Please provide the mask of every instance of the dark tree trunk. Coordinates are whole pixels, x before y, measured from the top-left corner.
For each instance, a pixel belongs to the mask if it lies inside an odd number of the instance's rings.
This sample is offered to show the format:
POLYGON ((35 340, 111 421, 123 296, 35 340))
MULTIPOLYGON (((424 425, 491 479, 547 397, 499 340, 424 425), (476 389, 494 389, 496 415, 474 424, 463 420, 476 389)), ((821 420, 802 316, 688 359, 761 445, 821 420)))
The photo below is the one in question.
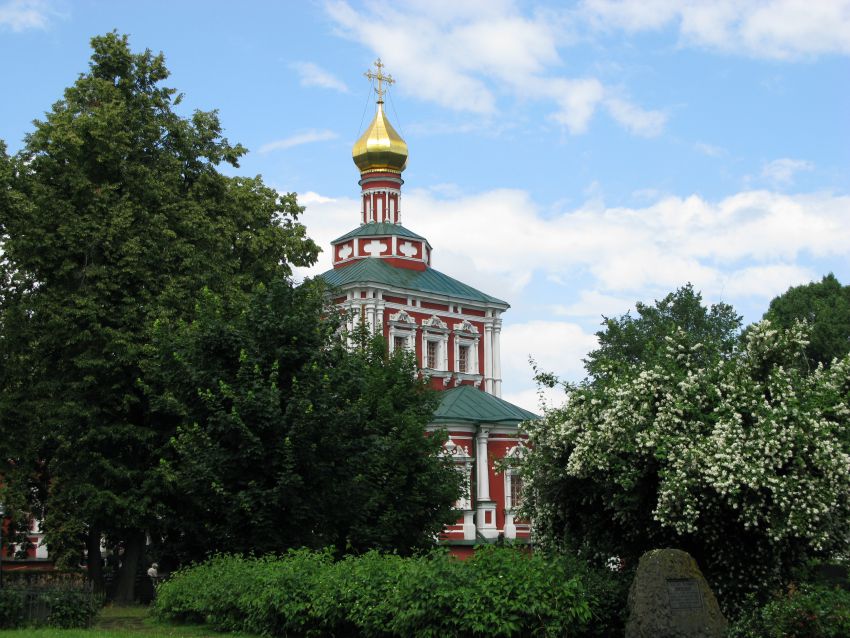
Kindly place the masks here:
POLYGON ((135 599, 135 580, 138 567, 145 544, 145 535, 140 532, 135 532, 129 535, 125 543, 125 549, 118 574, 114 598, 115 604, 132 604, 135 599))
POLYGON ((90 529, 86 539, 87 555, 87 567, 89 576, 96 592, 104 592, 105 586, 101 549, 101 535, 99 530, 93 528, 90 529))

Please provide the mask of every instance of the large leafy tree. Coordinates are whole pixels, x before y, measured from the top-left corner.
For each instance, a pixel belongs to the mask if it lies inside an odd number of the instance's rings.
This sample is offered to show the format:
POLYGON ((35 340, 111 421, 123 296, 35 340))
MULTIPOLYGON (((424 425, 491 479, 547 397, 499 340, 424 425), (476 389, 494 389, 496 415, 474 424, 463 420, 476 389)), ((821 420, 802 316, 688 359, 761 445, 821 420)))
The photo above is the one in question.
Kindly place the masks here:
POLYGON ((787 328, 791 328, 795 321, 804 320, 810 324, 810 335, 806 350, 806 354, 812 369, 819 364, 830 365, 833 359, 842 357, 850 351, 850 285, 842 285, 832 273, 823 277, 821 281, 789 288, 786 292, 773 299, 764 317, 777 325, 787 328))
MULTIPOLYGON (((607 361, 599 351, 590 357, 606 373, 569 387, 568 403, 530 426, 533 447, 525 470, 531 482, 528 501, 541 541, 557 545, 572 545, 603 557, 617 555, 632 561, 651 547, 678 546, 694 554, 715 584, 726 609, 734 608, 748 590, 764 592, 782 582, 805 557, 848 551, 850 529, 850 356, 836 361, 831 368, 810 371, 803 353, 807 338, 805 323, 786 331, 765 321, 750 327, 732 350, 724 347, 732 327, 706 331, 725 338, 703 341, 675 322, 652 338, 657 340, 646 359, 607 361)), ((673 294, 690 297, 689 288, 673 294)))
POLYGON ((666 354, 665 337, 680 329, 691 343, 702 343, 707 356, 718 355, 725 356, 734 348, 741 325, 741 318, 729 304, 722 303, 714 304, 707 308, 703 305, 701 294, 688 284, 650 305, 639 301, 635 303, 636 317, 628 313, 619 317, 603 318, 603 329, 597 332, 599 347, 590 353, 585 362, 588 373, 595 377, 601 378, 628 370, 636 365, 654 362, 662 359, 666 354))
POLYGON ((158 462, 171 433, 150 415, 149 400, 140 387, 140 366, 150 326, 157 320, 192 316, 196 294, 204 287, 231 298, 246 294, 255 284, 288 275, 290 264, 312 264, 318 251, 297 221, 300 210, 293 196, 281 197, 258 179, 230 178, 217 171, 221 163, 236 166, 245 149, 224 139, 217 113, 197 111, 188 119, 175 111, 181 96, 161 83, 169 76, 162 54, 132 53, 126 37, 113 33, 93 38, 91 64, 26 138, 23 150, 14 159, 2 158, 3 308, 4 397, 0 414, 3 430, 20 436, 4 441, 8 476, 20 471, 39 485, 51 553, 73 563, 80 538, 87 539, 90 571, 97 577, 100 563, 99 540, 104 535, 124 548, 117 598, 131 599, 136 566, 148 530, 160 519, 158 462))
POLYGON ((341 553, 377 548, 405 553, 431 544, 443 525, 457 516, 452 507, 459 496, 459 477, 442 453, 443 437, 423 435, 435 407, 435 395, 417 375, 412 357, 387 355, 383 339, 362 331, 344 338, 333 313, 323 308, 321 287, 309 282, 295 288, 285 279, 257 289, 246 306, 232 305, 210 292, 204 295, 194 322, 176 324, 160 321, 154 346, 159 357, 150 359, 149 390, 154 398, 157 418, 175 423, 172 452, 160 468, 167 484, 172 508, 182 516, 164 521, 165 554, 182 563, 213 551, 270 552, 296 546, 321 547, 333 544, 341 553))

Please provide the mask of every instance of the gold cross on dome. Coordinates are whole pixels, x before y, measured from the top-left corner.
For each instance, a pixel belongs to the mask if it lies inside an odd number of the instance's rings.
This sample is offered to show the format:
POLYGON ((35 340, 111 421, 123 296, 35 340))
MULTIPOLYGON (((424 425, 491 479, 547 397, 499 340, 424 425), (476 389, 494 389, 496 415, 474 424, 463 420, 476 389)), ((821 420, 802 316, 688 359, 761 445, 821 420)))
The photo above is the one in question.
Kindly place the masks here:
POLYGON ((371 80, 377 80, 377 86, 374 90, 378 96, 378 101, 383 103, 383 97, 386 91, 383 87, 383 83, 386 83, 388 86, 393 84, 394 80, 391 75, 387 74, 386 75, 381 71, 384 67, 379 57, 374 64, 378 73, 374 73, 370 70, 363 74, 365 77, 371 80))

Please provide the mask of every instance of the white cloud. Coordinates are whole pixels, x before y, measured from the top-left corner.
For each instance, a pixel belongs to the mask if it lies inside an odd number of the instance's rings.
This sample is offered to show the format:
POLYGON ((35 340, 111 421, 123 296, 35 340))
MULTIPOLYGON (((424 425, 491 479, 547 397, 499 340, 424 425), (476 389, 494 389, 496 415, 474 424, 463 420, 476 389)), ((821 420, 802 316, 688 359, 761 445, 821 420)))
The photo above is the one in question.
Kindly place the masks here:
POLYGON ((0 6, 0 27, 5 27, 15 32, 19 32, 31 29, 43 29, 47 27, 50 16, 54 13, 46 2, 42 0, 12 0, 0 6))
POLYGON ((828 54, 850 54, 850 0, 714 0, 710 2, 694 2, 690 0, 585 0, 577 11, 579 17, 600 30, 621 29, 631 32, 663 29, 672 25, 679 30, 681 45, 691 45, 767 58, 786 59, 828 54))
POLYGON ((736 272, 731 276, 724 276, 723 293, 731 298, 740 298, 750 296, 768 297, 772 298, 786 291, 789 287, 804 284, 819 279, 824 273, 817 273, 808 267, 789 263, 774 264, 749 267, 736 272))
MULTIPOLYGON (((663 294, 688 281, 711 296, 734 290, 736 295, 752 295, 767 299, 792 283, 779 284, 783 276, 798 281, 809 275, 800 260, 824 258, 845 259, 850 241, 850 224, 847 220, 850 197, 821 193, 791 195, 766 191, 745 191, 714 202, 695 196, 684 198, 668 195, 640 208, 606 207, 600 202, 582 205, 555 216, 544 215, 540 205, 524 190, 501 189, 462 197, 440 197, 424 189, 404 193, 402 221, 408 227, 427 237, 434 247, 433 267, 508 301, 519 294, 536 273, 554 275, 564 281, 573 281, 578 275, 591 278, 587 288, 605 296, 604 310, 610 310, 609 303, 646 298, 647 292, 663 294)), ((349 198, 311 204, 304 218, 311 235, 325 247, 331 239, 359 224, 358 200, 349 198)), ((581 316, 580 301, 568 310, 581 316)), ((331 267, 329 261, 323 261, 313 272, 331 267)))
POLYGON ((796 173, 803 171, 813 171, 814 165, 812 162, 787 158, 782 158, 771 161, 763 166, 761 175, 771 183, 776 186, 787 186, 793 183, 796 173))
POLYGON ((502 329, 501 345, 502 365, 515 379, 529 382, 534 374, 529 359, 533 359, 539 370, 554 373, 565 379, 574 379, 584 377, 582 358, 597 345, 597 339, 594 334, 585 332, 579 324, 567 322, 534 320, 527 323, 507 324, 502 329))
POLYGON ((308 62, 294 62, 289 66, 297 72, 300 78, 300 84, 303 86, 314 86, 334 90, 345 93, 349 91, 347 85, 329 72, 323 69, 314 63, 308 62))
POLYGON ((605 102, 606 107, 613 118, 628 130, 634 134, 646 137, 653 137, 659 135, 663 129, 667 118, 666 114, 656 110, 645 110, 621 98, 608 98, 605 102))
POLYGON ((721 147, 702 142, 698 142, 694 145, 694 149, 698 152, 704 155, 717 158, 726 155, 726 150, 721 147))
POLYGON ((566 396, 562 388, 557 387, 555 388, 530 388, 523 390, 503 393, 502 398, 507 401, 541 416, 545 410, 562 406, 566 400, 566 396))
POLYGON ((498 100, 506 95, 516 100, 531 100, 552 104, 550 118, 572 134, 584 133, 599 106, 604 104, 613 119, 633 133, 646 136, 658 135, 667 117, 658 111, 644 109, 618 96, 593 77, 565 77, 559 72, 562 64, 558 48, 569 42, 553 12, 540 11, 524 16, 512 2, 440 2, 436 5, 417 0, 359 11, 345 1, 337 0, 326 3, 326 10, 341 34, 370 48, 393 70, 400 90, 416 97, 458 111, 473 113, 491 120, 499 115, 498 100))
POLYGON ((285 149, 300 145, 322 141, 335 139, 338 135, 334 132, 329 130, 311 130, 299 133, 286 138, 267 143, 263 145, 259 148, 259 153, 266 153, 277 150, 285 149))
POLYGON ((608 317, 618 316, 627 313, 634 305, 634 299, 620 296, 607 295, 595 290, 581 290, 579 299, 574 303, 567 305, 560 304, 552 306, 552 313, 559 316, 588 317, 599 319, 603 316, 608 317))
POLYGON ((585 133, 590 121, 605 93, 603 85, 594 78, 575 79, 571 80, 561 78, 556 80, 540 83, 558 105, 558 110, 551 115, 552 119, 565 127, 573 134, 585 133))

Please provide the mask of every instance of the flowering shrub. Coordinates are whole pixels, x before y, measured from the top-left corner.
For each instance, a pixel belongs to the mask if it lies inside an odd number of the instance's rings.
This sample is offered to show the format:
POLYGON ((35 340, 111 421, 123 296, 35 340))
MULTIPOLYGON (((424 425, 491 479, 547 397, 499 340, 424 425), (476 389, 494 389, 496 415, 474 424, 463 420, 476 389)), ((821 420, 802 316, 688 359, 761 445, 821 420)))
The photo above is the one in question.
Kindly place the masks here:
POLYGON ((765 320, 746 329, 739 345, 729 352, 694 340, 680 326, 669 331, 652 359, 614 368, 596 358, 594 376, 568 389, 569 399, 565 407, 548 411, 543 419, 529 425, 532 445, 524 470, 528 482, 526 512, 535 522, 537 539, 551 545, 573 544, 604 559, 614 555, 633 560, 651 547, 676 546, 695 554, 727 610, 733 610, 748 590, 765 593, 786 579, 791 568, 806 556, 847 552, 850 527, 850 356, 810 371, 805 359, 806 327, 802 323, 789 330, 778 330, 765 320))

